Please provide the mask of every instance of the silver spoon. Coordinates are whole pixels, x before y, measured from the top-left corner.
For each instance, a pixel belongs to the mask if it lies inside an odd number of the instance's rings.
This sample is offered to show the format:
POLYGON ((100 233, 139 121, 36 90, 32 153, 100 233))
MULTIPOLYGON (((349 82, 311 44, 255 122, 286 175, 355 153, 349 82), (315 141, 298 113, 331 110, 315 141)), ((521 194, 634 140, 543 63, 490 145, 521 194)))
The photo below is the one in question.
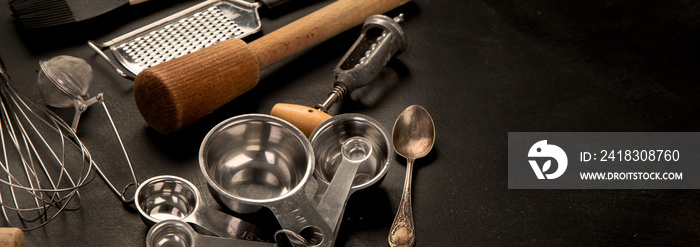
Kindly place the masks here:
POLYGON ((401 199, 396 216, 390 230, 388 241, 390 246, 413 246, 415 239, 415 230, 413 221, 411 201, 411 184, 413 165, 415 159, 423 157, 429 153, 433 146, 435 139, 435 130, 433 121, 427 110, 417 105, 413 105, 406 108, 398 117, 394 125, 392 133, 395 151, 400 155, 407 159, 407 165, 404 186, 401 199))

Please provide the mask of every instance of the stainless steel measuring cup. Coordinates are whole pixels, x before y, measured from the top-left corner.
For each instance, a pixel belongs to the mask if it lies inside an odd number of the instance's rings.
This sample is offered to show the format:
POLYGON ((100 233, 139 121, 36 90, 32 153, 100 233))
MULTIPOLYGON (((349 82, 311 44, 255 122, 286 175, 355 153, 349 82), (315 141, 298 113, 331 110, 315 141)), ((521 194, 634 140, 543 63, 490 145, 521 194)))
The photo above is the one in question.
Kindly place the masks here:
POLYGON ((220 202, 230 209, 240 213, 253 213, 264 206, 270 209, 288 236, 302 235, 304 239, 290 238, 291 244, 328 246, 332 246, 332 230, 314 208, 305 194, 305 186, 312 177, 315 162, 311 145, 302 132, 284 120, 269 115, 257 114, 245 114, 228 119, 214 127, 204 139, 199 151, 199 160, 201 171, 208 184, 213 196, 218 198, 220 202))
POLYGON ((135 203, 136 207, 140 214, 142 219, 148 226, 166 220, 179 220, 197 225, 219 236, 253 240, 257 238, 260 230, 256 226, 237 218, 227 214, 210 208, 204 205, 202 197, 196 187, 191 182, 176 176, 164 175, 150 178, 142 183, 136 190, 135 203))
POLYGON ((393 156, 393 147, 386 130, 379 122, 365 115, 349 113, 338 115, 325 121, 314 130, 310 137, 310 141, 314 151, 315 159, 318 164, 314 172, 319 185, 317 196, 323 195, 316 209, 326 220, 336 235, 340 224, 347 200, 353 192, 376 184, 383 179, 388 170, 390 162, 393 156), (352 175, 351 187, 334 186, 337 179, 346 180, 348 175, 352 175), (347 168, 348 159, 359 163, 359 167, 352 167, 355 171, 347 168), (362 147, 369 144, 371 147, 362 147))
POLYGON ((174 246, 187 247, 212 247, 235 246, 260 247, 272 247, 277 245, 273 243, 268 243, 242 240, 238 239, 224 238, 201 235, 197 233, 185 222, 178 220, 164 220, 154 225, 149 231, 146 238, 146 247, 170 247, 174 246))

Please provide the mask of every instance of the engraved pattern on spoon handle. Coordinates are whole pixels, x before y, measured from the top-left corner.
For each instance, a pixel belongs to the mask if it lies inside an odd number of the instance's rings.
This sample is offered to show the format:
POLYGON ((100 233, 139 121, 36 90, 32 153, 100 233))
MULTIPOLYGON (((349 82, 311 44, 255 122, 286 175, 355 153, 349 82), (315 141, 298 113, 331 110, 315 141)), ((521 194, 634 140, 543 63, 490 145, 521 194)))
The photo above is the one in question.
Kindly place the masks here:
POLYGON ((413 164, 414 160, 410 158, 407 163, 406 173, 402 197, 395 218, 391 227, 388 239, 389 245, 393 247, 404 246, 413 246, 415 239, 415 230, 412 212, 411 193, 411 188, 413 164))

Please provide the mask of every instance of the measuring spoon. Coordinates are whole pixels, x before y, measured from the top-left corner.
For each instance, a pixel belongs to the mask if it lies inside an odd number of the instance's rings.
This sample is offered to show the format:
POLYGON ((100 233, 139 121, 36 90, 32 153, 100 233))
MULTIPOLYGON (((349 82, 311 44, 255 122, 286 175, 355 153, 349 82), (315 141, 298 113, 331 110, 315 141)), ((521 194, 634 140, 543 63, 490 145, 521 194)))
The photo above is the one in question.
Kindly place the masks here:
POLYGON ((277 246, 276 244, 228 238, 215 237, 198 234, 185 222, 178 220, 164 220, 154 225, 149 231, 146 238, 146 247, 153 247, 179 246, 184 247, 213 247, 236 246, 259 247, 268 247, 277 246))
POLYGON ((372 155, 372 144, 364 137, 357 136, 347 139, 342 145, 342 160, 339 166, 317 208, 319 213, 333 231, 336 237, 338 230, 347 201, 351 193, 351 188, 359 167, 364 162, 372 155))
POLYGON ((256 226, 240 219, 205 206, 201 197, 200 193, 192 183, 182 178, 168 175, 163 175, 150 178, 142 183, 136 190, 135 205, 143 220, 150 225, 166 220, 179 220, 197 225, 221 237, 228 237, 252 240, 254 239, 259 240, 260 229, 256 226))

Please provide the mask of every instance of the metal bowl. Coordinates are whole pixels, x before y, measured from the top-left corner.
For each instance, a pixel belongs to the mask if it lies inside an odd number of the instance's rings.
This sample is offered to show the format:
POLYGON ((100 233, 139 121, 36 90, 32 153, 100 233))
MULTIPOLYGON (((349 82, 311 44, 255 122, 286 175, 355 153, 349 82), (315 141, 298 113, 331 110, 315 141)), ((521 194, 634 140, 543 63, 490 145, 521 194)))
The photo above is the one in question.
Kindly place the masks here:
POLYGON ((250 213, 258 211, 262 206, 275 201, 279 201, 299 191, 303 194, 305 185, 312 175, 314 164, 313 153, 309 142, 302 132, 286 121, 272 116, 260 114, 247 114, 228 119, 217 125, 208 133, 200 147, 199 160, 201 170, 208 184, 213 196, 231 210, 240 213, 250 213))
POLYGON ((372 145, 372 154, 359 168, 353 183, 352 191, 354 191, 365 188, 374 184, 381 180, 387 172, 393 153, 392 143, 384 127, 377 121, 365 115, 349 113, 335 116, 325 121, 314 130, 310 137, 311 144, 315 154, 316 166, 314 173, 319 183, 320 188, 328 186, 343 158, 341 148, 343 142, 352 137, 360 136, 366 138, 372 145))
POLYGON ((190 247, 195 246, 197 236, 195 231, 186 223, 178 220, 165 220, 153 226, 149 231, 146 238, 146 247, 164 247, 168 246, 175 247, 190 247))
POLYGON ((135 203, 137 209, 142 217, 143 221, 148 225, 152 225, 163 220, 178 219, 178 220, 186 218, 196 212, 200 206, 199 200, 200 196, 199 192, 193 184, 188 181, 178 177, 177 176, 159 176, 151 178, 143 182, 138 188, 136 192, 135 203))

